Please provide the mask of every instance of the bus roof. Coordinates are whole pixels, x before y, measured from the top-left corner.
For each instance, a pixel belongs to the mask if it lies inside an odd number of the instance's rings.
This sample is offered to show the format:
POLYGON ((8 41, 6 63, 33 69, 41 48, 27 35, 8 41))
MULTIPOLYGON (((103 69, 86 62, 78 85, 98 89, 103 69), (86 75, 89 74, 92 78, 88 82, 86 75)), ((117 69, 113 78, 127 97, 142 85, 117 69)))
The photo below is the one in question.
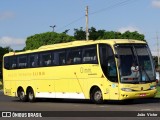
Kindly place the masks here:
POLYGON ((112 45, 117 44, 146 44, 146 42, 138 40, 126 39, 107 39, 105 40, 91 40, 85 41, 87 40, 82 40, 70 42, 64 43, 60 43, 49 45, 42 46, 37 49, 33 50, 27 50, 23 52, 10 52, 4 55, 5 56, 15 55, 16 53, 16 55, 20 54, 29 53, 38 52, 48 50, 52 50, 52 49, 54 50, 63 48, 76 47, 86 45, 96 44, 100 43, 104 43, 112 45))

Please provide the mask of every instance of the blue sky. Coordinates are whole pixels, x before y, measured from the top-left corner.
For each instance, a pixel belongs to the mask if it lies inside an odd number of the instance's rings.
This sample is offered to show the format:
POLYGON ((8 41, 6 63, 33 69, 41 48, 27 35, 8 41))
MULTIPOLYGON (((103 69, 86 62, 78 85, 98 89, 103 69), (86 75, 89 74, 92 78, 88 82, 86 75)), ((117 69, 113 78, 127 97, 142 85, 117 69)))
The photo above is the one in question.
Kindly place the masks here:
POLYGON ((123 32, 127 30, 134 31, 136 30, 141 33, 144 34, 147 41, 151 49, 153 54, 156 54, 156 31, 160 40, 160 0, 22 0, 1 0, 0 7, 0 46, 10 46, 14 49, 22 49, 25 45, 25 41, 27 37, 36 34, 51 31, 53 30, 48 26, 52 25, 56 25, 55 32, 62 32, 66 30, 66 29, 70 29, 69 34, 73 35, 74 28, 78 28, 83 27, 85 28, 85 8, 88 4, 89 8, 89 27, 93 26, 97 29, 104 29, 108 31, 118 31, 123 32))

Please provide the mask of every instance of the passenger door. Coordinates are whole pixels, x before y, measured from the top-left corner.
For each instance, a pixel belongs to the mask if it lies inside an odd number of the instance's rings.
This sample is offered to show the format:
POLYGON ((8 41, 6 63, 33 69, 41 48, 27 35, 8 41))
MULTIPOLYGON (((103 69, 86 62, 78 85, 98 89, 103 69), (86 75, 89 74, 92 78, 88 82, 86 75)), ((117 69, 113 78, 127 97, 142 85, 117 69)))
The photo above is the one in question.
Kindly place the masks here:
POLYGON ((114 54, 112 48, 108 45, 104 44, 100 44, 99 46, 100 54, 100 60, 101 68, 103 72, 103 73, 105 76, 108 84, 107 87, 108 85, 107 89, 109 93, 109 98, 113 100, 117 100, 119 97, 118 79, 117 70, 114 54))

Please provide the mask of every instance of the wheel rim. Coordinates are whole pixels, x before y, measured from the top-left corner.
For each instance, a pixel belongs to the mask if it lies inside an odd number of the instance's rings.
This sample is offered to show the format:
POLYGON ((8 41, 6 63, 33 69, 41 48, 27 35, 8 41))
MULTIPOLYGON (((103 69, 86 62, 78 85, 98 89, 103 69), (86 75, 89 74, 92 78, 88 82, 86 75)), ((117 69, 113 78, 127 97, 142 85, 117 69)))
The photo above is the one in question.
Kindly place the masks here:
POLYGON ((96 101, 100 101, 102 99, 102 95, 100 91, 96 91, 94 95, 94 100, 96 101))
POLYGON ((20 99, 23 100, 25 96, 24 91, 20 91, 19 96, 20 99))
POLYGON ((33 92, 31 90, 29 93, 29 99, 32 100, 33 100, 34 96, 33 92))

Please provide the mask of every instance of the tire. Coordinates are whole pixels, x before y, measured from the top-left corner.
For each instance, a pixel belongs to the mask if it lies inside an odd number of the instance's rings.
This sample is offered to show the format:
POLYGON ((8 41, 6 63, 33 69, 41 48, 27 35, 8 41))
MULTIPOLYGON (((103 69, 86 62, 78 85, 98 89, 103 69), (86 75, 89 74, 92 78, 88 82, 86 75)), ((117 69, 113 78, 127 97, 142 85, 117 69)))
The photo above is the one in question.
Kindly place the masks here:
POLYGON ((27 97, 29 102, 35 102, 35 97, 34 92, 32 88, 30 88, 27 93, 27 97))
POLYGON ((104 102, 103 99, 102 93, 100 89, 98 88, 97 88, 93 89, 93 91, 91 93, 91 101, 95 103, 96 104, 102 104, 104 102))
POLYGON ((26 96, 24 91, 21 87, 21 89, 19 89, 17 93, 18 93, 18 98, 19 96, 20 101, 25 102, 27 102, 27 96, 26 96))

